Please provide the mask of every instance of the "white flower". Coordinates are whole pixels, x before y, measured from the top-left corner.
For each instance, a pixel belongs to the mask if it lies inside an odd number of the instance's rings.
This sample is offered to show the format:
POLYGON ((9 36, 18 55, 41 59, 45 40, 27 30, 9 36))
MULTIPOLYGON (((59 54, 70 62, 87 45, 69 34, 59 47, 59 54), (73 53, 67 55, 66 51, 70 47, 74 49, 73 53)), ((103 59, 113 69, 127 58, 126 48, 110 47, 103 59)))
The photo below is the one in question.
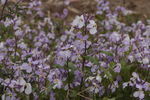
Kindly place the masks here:
POLYGON ((134 55, 136 56, 134 57, 138 58, 142 57, 141 53, 138 53, 134 55))
POLYGON ((10 19, 8 18, 7 17, 4 23, 5 27, 7 27, 14 22, 10 19))
POLYGON ((90 34, 95 34, 97 31, 97 26, 94 20, 90 20, 89 22, 90 22, 87 26, 87 27, 89 30, 90 34))
POLYGON ((21 92, 25 91, 26 94, 30 94, 32 91, 32 87, 30 83, 26 83, 26 81, 22 78, 24 77, 19 77, 18 81, 17 79, 17 84, 23 86, 18 90, 21 92), (25 87, 26 87, 26 88, 25 89, 25 87))
POLYGON ((23 92, 24 90, 24 89, 26 82, 23 78, 24 77, 19 77, 18 81, 17 79, 17 84, 22 86, 19 90, 19 92, 23 92))
POLYGON ((89 91, 96 93, 100 92, 99 91, 98 87, 93 86, 91 87, 90 87, 89 91))
POLYGON ((133 60, 134 62, 134 57, 130 55, 129 54, 128 58, 132 64, 133 60))
POLYGON ((67 38, 67 36, 66 35, 62 35, 60 39, 62 39, 60 40, 64 42, 67 38))
POLYGON ((97 88, 96 87, 94 92, 97 93, 99 92, 99 89, 97 88))
POLYGON ((26 86, 25 93, 28 95, 32 93, 32 87, 30 83, 26 83, 26 86))
POLYGON ((148 64, 149 63, 149 59, 146 57, 142 60, 143 64, 148 64))
POLYGON ((0 42, 0 49, 4 47, 4 42, 0 42))
POLYGON ((127 87, 129 83, 128 82, 124 82, 126 83, 123 83, 123 89, 127 87))
POLYGON ((17 81, 18 84, 23 86, 27 83, 26 82, 23 78, 24 77, 19 77, 19 79, 17 81))
POLYGON ((95 77, 89 76, 88 79, 87 77, 85 81, 89 81, 88 80, 92 81, 95 77))
POLYGON ((134 97, 139 97, 137 98, 143 99, 145 95, 144 96, 144 92, 140 90, 141 91, 135 91, 133 94, 134 97))
POLYGON ((96 79, 99 83, 100 81, 101 83, 102 79, 100 75, 98 75, 97 74, 96 79))
POLYGON ((124 9, 123 13, 125 16, 131 14, 135 13, 134 12, 130 10, 124 9))
POLYGON ((1 97, 2 100, 7 100, 5 99, 5 95, 4 93, 1 97))
POLYGON ((72 25, 74 27, 82 28, 85 24, 84 17, 83 15, 79 16, 75 16, 77 17, 73 20, 72 25))
POLYGON ((133 77, 138 79, 139 77, 139 75, 135 72, 133 72, 132 75, 133 77))
POLYGON ((55 86, 54 84, 53 89, 57 89, 56 88, 60 89, 62 85, 62 81, 58 79, 55 79, 54 82, 55 86))
POLYGON ((18 29, 15 33, 16 36, 21 36, 23 33, 23 31, 19 29, 19 31, 18 29))

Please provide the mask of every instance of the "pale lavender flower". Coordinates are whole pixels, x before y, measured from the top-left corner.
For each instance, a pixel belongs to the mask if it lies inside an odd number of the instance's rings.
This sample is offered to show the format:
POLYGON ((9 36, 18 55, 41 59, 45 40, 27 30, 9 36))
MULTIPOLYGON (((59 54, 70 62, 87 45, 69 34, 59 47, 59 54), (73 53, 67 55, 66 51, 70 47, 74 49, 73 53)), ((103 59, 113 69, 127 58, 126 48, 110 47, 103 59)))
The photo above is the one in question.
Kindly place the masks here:
POLYGON ((23 63, 20 67, 21 69, 26 71, 27 73, 31 73, 32 72, 32 68, 29 64, 25 63, 23 63))
POLYGON ((25 93, 28 95, 32 93, 32 87, 30 83, 26 83, 25 93))
POLYGON ((75 16, 77 17, 73 20, 72 25, 74 27, 83 28, 81 27, 85 26, 85 22, 84 17, 83 15, 79 16, 75 16))
POLYGON ((135 91, 133 94, 133 96, 139 98, 141 100, 143 99, 145 95, 143 91, 139 90, 140 91, 135 91))
POLYGON ((114 72, 120 73, 121 69, 121 64, 117 63, 114 69, 114 72))
POLYGON ((110 35, 110 39, 109 37, 110 41, 114 42, 118 42, 121 38, 120 34, 117 33, 119 32, 114 32, 110 35))
POLYGON ((144 64, 149 64, 149 58, 145 57, 145 59, 144 57, 142 61, 143 63, 144 64))
POLYGON ((94 20, 89 20, 89 25, 88 23, 87 27, 89 30, 90 34, 92 34, 92 35, 97 33, 97 26, 94 20))
POLYGON ((63 83, 62 82, 61 80, 57 79, 56 80, 55 78, 54 83, 53 89, 57 89, 56 88, 60 89, 61 88, 63 83))

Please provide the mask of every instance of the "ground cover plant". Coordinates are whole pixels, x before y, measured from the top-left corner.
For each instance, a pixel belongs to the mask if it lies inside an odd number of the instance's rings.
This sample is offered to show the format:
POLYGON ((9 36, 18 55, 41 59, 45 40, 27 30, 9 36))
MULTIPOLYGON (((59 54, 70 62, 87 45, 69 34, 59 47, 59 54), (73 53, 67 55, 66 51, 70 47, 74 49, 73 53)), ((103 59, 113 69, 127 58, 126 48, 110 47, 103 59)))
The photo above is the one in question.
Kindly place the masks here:
POLYGON ((131 11, 119 6, 112 10, 109 6, 109 2, 105 0, 96 0, 97 4, 94 8, 98 9, 93 13, 84 13, 80 15, 76 15, 70 23, 67 19, 69 15, 67 7, 69 5, 69 1, 64 1, 64 8, 62 12, 51 13, 42 9, 43 2, 40 0, 24 1, 20 0, 16 2, 12 2, 7 0, 1 0, 0 8, 1 12, 0 19, 0 95, 2 100, 150 100, 150 26, 150 20, 140 21, 140 19, 136 20, 131 18, 134 13, 131 11))

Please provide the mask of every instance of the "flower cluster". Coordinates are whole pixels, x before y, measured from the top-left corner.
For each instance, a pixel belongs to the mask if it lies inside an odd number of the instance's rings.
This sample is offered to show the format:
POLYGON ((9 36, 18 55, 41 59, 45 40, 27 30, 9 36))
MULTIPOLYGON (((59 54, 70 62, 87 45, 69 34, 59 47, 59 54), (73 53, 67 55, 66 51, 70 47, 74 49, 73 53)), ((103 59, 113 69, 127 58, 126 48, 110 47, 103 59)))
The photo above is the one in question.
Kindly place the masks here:
MULTIPOLYGON (((122 7, 118 7, 113 10, 110 9, 109 4, 106 0, 96 0, 97 4, 97 9, 96 14, 84 14, 76 16, 72 22, 65 21, 68 15, 67 6, 64 10, 63 14, 55 14, 47 15, 47 12, 42 10, 42 2, 39 0, 32 0, 34 1, 27 2, 23 5, 20 3, 15 4, 16 13, 12 13, 7 16, 8 10, 6 10, 6 17, 4 14, 0 23, 0 95, 3 100, 20 100, 24 99, 39 100, 51 99, 50 100, 83 100, 87 99, 92 100, 106 99, 130 100, 135 98, 141 100, 145 99, 150 99, 150 47, 150 24, 148 19, 146 23, 140 21, 134 22, 128 25, 125 21, 127 15, 128 17, 132 12, 122 7)), ((5 0, 1 0, 1 5, 4 5, 5 0)), ((11 3, 5 7, 12 7, 11 3)))

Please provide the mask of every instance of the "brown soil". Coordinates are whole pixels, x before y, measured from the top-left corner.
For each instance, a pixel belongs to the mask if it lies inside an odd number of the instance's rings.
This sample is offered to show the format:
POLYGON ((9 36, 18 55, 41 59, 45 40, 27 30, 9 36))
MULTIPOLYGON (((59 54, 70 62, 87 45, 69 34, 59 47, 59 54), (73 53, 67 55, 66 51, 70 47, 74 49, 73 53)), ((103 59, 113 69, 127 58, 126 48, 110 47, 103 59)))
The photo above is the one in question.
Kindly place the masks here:
MULTIPOLYGON (((134 11, 139 15, 143 16, 147 18, 150 18, 150 0, 107 0, 110 1, 110 4, 113 8, 120 5, 121 6, 127 7, 126 8, 134 11)), ((96 4, 95 0, 69 0, 73 2, 69 5, 68 10, 69 8, 69 14, 72 16, 79 14, 81 14, 85 12, 92 13, 94 12, 96 8, 96 4)), ((65 0, 41 0, 45 2, 43 5, 44 10, 52 12, 62 12, 63 7, 64 9, 63 2, 65 0)), ((15 0, 9 0, 15 2, 17 1, 15 0)), ((3 7, 0 7, 0 12, 1 10, 1 8, 3 7)), ((0 5, 1 6, 3 5, 0 5)))
MULTIPOLYGON (((120 6, 118 5, 123 6, 124 6, 128 9, 132 10, 139 14, 150 17, 150 8, 149 10, 150 4, 150 0, 107 0, 110 1, 110 5, 113 7, 120 6)), ((74 0, 69 7, 70 12, 73 12, 70 14, 80 14, 84 12, 94 12, 96 7, 95 8, 95 3, 94 1, 96 0, 74 0)), ((57 4, 59 4, 55 2, 56 6, 55 4, 54 6, 53 4, 54 2, 52 2, 46 3, 47 7, 46 5, 46 9, 50 9, 50 11, 53 11, 51 12, 58 10, 56 11, 61 11, 63 7, 61 4, 64 4, 59 2, 63 2, 63 0, 58 0, 59 3, 61 5, 57 5, 57 4)), ((57 1, 57 0, 48 0, 51 1, 57 1)))
POLYGON ((125 7, 138 13, 139 14, 143 15, 150 16, 150 7, 149 9, 150 5, 150 0, 109 0, 111 3, 111 5, 116 6, 116 5, 120 5, 125 6, 125 7))

